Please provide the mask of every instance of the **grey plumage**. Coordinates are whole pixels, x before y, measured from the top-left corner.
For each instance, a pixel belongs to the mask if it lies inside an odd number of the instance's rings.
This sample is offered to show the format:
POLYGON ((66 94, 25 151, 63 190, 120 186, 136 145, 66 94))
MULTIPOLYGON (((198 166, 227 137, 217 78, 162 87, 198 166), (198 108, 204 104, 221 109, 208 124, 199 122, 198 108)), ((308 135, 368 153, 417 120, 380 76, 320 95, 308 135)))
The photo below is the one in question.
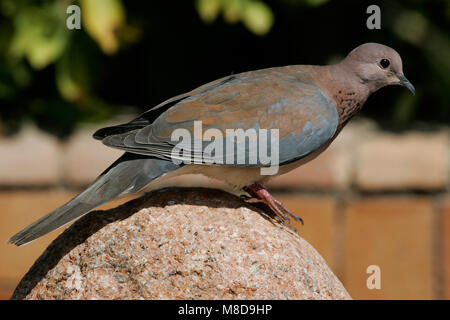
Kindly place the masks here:
MULTIPOLYGON (((215 122, 204 124, 204 131, 212 128, 220 130, 224 138, 222 156, 227 159, 227 142, 226 129, 239 128, 244 130, 253 129, 278 129, 280 133, 279 147, 280 165, 286 164, 302 158, 314 151, 336 134, 339 117, 335 106, 317 86, 304 80, 300 82, 292 73, 291 67, 281 67, 253 71, 250 78, 247 73, 234 75, 207 87, 198 93, 189 94, 178 100, 169 100, 172 105, 166 111, 147 123, 143 121, 152 110, 144 114, 127 124, 129 130, 124 129, 124 125, 109 128, 110 132, 99 135, 105 145, 133 153, 150 156, 170 161, 173 159, 171 153, 175 144, 171 139, 171 134, 175 129, 184 128, 194 137, 194 122, 199 119, 213 117, 215 122), (268 91, 261 101, 257 96, 242 102, 243 94, 238 92, 241 87, 251 90, 267 87, 268 91), (246 118, 230 117, 240 109, 248 111, 250 116, 246 118), (288 124, 297 119, 303 119, 296 129, 288 124), (277 115, 282 115, 288 119, 274 124, 280 119, 277 115), (278 90, 276 94, 270 94, 274 87, 278 90), (214 109, 220 103, 222 110, 214 109), (191 107, 192 103, 197 103, 195 109, 191 107), (263 123, 270 123, 270 127, 263 123)), ((195 150, 193 140, 191 145, 183 147, 191 152, 185 154, 178 160, 194 162, 194 159, 204 159, 213 162, 213 155, 204 151, 210 141, 201 141, 202 150, 195 150)), ((261 167, 263 163, 238 163, 236 153, 233 161, 221 164, 230 166, 261 167)), ((242 148, 236 143, 236 149, 245 151, 245 158, 249 160, 250 154, 249 143, 244 143, 242 148)), ((269 143, 267 153, 271 153, 269 143)), ((161 104, 160 108, 164 108, 165 104, 161 104)))
MULTIPOLYGON (((181 166, 172 162, 171 151, 176 144, 170 140, 172 131, 178 128, 185 128, 193 135, 194 120, 209 116, 215 121, 204 129, 215 128, 222 130, 226 141, 225 128, 255 129, 266 128, 279 128, 280 132, 279 148, 280 164, 286 164, 302 158, 318 148, 335 134, 338 121, 338 115, 335 107, 317 86, 294 79, 290 67, 259 70, 223 78, 198 88, 191 92, 172 98, 151 109, 128 123, 101 129, 94 134, 94 138, 101 140, 105 145, 126 151, 126 153, 101 174, 87 189, 70 201, 27 227, 9 239, 8 242, 19 246, 34 240, 83 215, 118 196, 135 192, 163 174, 177 169, 181 166), (262 86, 279 89, 276 95, 268 93, 264 98, 242 100, 242 95, 235 92, 241 87, 257 89, 262 86), (294 129, 287 127, 282 123, 272 124, 278 119, 275 114, 282 114, 291 119, 301 118, 305 120, 304 125, 294 129), (248 109, 250 115, 245 122, 238 118, 230 122, 224 120, 240 109, 248 109), (210 108, 220 102, 224 108, 218 111, 210 108), (200 107, 190 107, 191 103, 198 103, 200 107), (190 115, 186 121, 184 109, 190 115), (272 123, 269 127, 262 122, 272 123), (290 72, 279 72, 284 69, 290 72)), ((176 160, 191 161, 198 159, 212 159, 212 155, 202 151, 209 143, 205 141, 202 145, 202 150, 191 150, 191 156, 184 156, 176 160)), ((233 163, 224 163, 224 165, 247 167, 261 167, 261 163, 238 163, 236 152, 233 163)), ((247 161, 250 156, 249 144, 244 147, 247 161)), ((271 153, 269 143, 267 153, 271 153)), ((226 157, 225 148, 222 155, 226 157)))
POLYGON ((8 242, 19 246, 30 242, 46 234, 75 219, 80 217, 99 206, 118 196, 136 192, 151 181, 165 173, 180 167, 171 162, 135 155, 130 153, 126 153, 107 169, 85 190, 67 203, 33 223, 9 239, 8 242))
MULTIPOLYGON (((261 174, 259 168, 266 165, 261 162, 237 162, 237 151, 231 157, 228 149, 216 150, 222 157, 232 161, 217 165, 210 165, 216 154, 212 154, 212 148, 206 149, 210 141, 200 141, 199 148, 191 141, 182 147, 189 152, 172 157, 172 150, 177 143, 171 140, 174 129, 184 129, 195 139, 204 139, 194 134, 194 122, 202 120, 203 131, 210 129, 219 130, 223 138, 222 145, 226 147, 228 139, 227 130, 279 129, 279 169, 276 174, 283 174, 313 159, 326 149, 343 127, 360 109, 370 94, 387 85, 403 85, 414 93, 414 88, 403 74, 400 56, 393 49, 379 44, 369 43, 357 48, 338 64, 327 66, 311 66, 299 65, 265 69, 247 72, 222 78, 170 99, 149 110, 130 122, 98 130, 93 136, 108 146, 124 150, 125 154, 112 165, 89 187, 79 195, 67 203, 13 236, 8 242, 21 245, 33 240, 83 215, 102 204, 120 195, 135 192, 164 174, 172 171, 176 174, 197 173, 222 180, 236 187, 254 187, 244 189, 266 202, 282 217, 287 213, 292 216, 296 216, 272 197, 259 183, 266 182, 268 177, 261 174), (203 165, 178 165, 171 160, 191 161, 196 160, 207 160, 203 165), (391 65, 385 67, 378 62, 387 58, 391 65)), ((255 151, 246 146, 240 149, 245 159, 249 159, 255 151)), ((267 144, 266 154, 272 154, 271 145, 267 144)))

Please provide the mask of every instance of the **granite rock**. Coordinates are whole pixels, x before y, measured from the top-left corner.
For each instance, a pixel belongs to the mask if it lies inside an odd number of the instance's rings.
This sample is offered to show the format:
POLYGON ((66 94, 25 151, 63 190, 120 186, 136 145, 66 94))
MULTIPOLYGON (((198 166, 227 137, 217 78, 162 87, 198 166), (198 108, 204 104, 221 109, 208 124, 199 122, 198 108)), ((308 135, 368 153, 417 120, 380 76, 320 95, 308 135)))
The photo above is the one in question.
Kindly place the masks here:
POLYGON ((219 190, 195 188, 171 188, 156 191, 111 210, 92 212, 81 218, 59 236, 44 252, 21 281, 11 299, 350 299, 349 294, 315 249, 289 227, 281 224, 272 218, 267 211, 244 202, 238 197, 219 190))

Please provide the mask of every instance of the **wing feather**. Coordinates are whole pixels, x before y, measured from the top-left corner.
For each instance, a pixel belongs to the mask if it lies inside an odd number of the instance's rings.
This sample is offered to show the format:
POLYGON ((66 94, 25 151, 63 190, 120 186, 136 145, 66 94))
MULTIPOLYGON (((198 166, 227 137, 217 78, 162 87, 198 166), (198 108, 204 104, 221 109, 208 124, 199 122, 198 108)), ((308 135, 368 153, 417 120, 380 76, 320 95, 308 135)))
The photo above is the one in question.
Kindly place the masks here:
MULTIPOLYGON (((300 80, 285 67, 260 70, 221 79, 201 87, 187 94, 176 97, 148 111, 128 124, 116 126, 100 132, 104 144, 128 152, 155 157, 166 160, 175 160, 189 162, 201 162, 210 163, 215 160, 215 155, 205 150, 211 142, 195 135, 194 125, 196 120, 202 120, 202 132, 211 129, 218 129, 222 134, 222 150, 214 150, 225 158, 231 153, 225 147, 228 140, 234 138, 226 133, 231 129, 255 130, 264 129, 279 129, 279 164, 286 164, 306 156, 322 146, 335 135, 338 123, 338 114, 332 101, 313 83, 300 80), (172 141, 172 133, 177 129, 186 129, 194 139, 182 145, 185 151, 174 157, 172 153, 174 147, 179 145, 177 141, 172 141), (163 112, 156 115, 158 110, 163 112)), ((254 152, 247 143, 242 150, 244 150, 246 162, 241 164, 237 162, 237 154, 234 155, 234 162, 222 164, 246 166, 264 166, 262 162, 249 163, 250 153, 254 152)), ((267 153, 271 154, 271 146, 267 145, 268 149, 267 153)))

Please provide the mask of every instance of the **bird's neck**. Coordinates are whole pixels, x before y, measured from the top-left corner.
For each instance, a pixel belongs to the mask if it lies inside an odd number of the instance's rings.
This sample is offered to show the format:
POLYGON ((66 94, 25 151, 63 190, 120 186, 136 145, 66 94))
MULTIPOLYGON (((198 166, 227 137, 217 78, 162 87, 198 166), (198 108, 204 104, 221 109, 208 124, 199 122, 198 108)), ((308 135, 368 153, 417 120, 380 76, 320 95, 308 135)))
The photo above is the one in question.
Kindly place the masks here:
POLYGON ((317 79, 321 79, 319 85, 333 102, 334 102, 339 115, 338 133, 352 117, 357 114, 371 93, 369 88, 362 82, 352 70, 351 67, 344 63, 340 63, 334 65, 319 67, 318 71, 322 75, 317 79))

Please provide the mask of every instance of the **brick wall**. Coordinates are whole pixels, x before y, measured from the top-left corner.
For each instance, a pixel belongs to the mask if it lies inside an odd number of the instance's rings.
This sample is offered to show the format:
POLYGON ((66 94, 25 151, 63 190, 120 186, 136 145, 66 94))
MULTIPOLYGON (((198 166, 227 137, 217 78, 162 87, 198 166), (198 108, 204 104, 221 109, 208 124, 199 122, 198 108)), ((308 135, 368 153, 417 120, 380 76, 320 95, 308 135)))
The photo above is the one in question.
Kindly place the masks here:
MULTIPOLYGON (((393 299, 416 298, 423 299, 450 298, 450 207, 449 184, 449 128, 440 128, 431 132, 412 131, 395 134, 381 131, 371 122, 360 119, 347 127, 327 151, 314 161, 290 173, 274 179, 270 184, 271 190, 289 207, 303 217, 306 226, 297 226, 300 232, 323 256, 354 298, 373 299, 393 299), (369 265, 378 265, 381 270, 381 290, 369 290, 366 285, 367 276, 366 270, 369 265)), ((18 248, 5 243, 8 238, 23 227, 70 199, 122 153, 108 148, 90 137, 98 126, 81 128, 67 141, 62 142, 28 125, 15 137, 0 137, 0 298, 8 298, 16 284, 43 250, 62 231, 56 231, 24 247, 18 248)), ((174 179, 164 185, 204 186, 222 187, 222 183, 195 176, 187 176, 174 179)), ((114 207, 130 198, 126 198, 107 204, 103 208, 114 207)))

